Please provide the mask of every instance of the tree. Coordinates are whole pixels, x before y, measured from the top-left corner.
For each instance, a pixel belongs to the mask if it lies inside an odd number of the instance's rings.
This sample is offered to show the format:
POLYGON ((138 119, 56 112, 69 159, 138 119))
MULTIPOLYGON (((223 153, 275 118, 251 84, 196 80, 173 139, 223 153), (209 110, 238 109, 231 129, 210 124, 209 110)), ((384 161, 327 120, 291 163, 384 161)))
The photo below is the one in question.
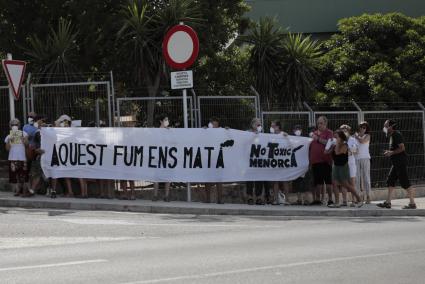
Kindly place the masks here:
POLYGON ((25 53, 33 65, 33 70, 41 75, 42 81, 44 83, 51 83, 59 77, 56 76, 60 75, 61 82, 67 82, 80 77, 76 66, 78 55, 78 47, 76 43, 76 39, 78 34, 71 22, 61 18, 58 24, 57 30, 50 28, 49 34, 45 40, 41 40, 35 35, 28 38, 29 46, 25 53))
POLYGON ((289 33, 283 43, 283 51, 282 70, 281 74, 283 91, 284 97, 282 101, 288 105, 290 109, 303 109, 302 102, 310 98, 316 88, 316 84, 318 79, 318 60, 321 54, 321 45, 316 41, 312 41, 309 36, 305 37, 300 34, 295 34, 289 33))
POLYGON ((322 91, 327 94, 321 93, 321 101, 345 101, 353 99, 362 102, 371 102, 416 101, 425 99, 425 17, 414 19, 398 13, 385 14, 387 15, 378 14, 347 18, 339 21, 339 33, 323 44, 327 51, 321 58, 321 70, 323 78, 322 91))
POLYGON ((240 39, 252 46, 249 64, 249 69, 253 72, 255 80, 255 88, 260 94, 263 105, 268 109, 270 109, 277 88, 281 67, 279 63, 281 62, 283 50, 282 44, 285 36, 284 30, 280 27, 275 19, 266 17, 267 18, 261 18, 258 23, 255 23, 246 36, 245 36, 240 39))

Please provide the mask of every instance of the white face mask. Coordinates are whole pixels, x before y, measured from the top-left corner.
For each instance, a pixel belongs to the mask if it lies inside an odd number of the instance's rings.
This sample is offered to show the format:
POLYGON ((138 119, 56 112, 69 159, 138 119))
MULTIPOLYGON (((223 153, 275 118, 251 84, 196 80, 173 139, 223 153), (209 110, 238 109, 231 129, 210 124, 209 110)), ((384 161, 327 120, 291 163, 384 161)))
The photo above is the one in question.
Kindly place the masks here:
POLYGON ((387 134, 388 134, 388 128, 386 127, 384 127, 383 130, 384 133, 387 134))
POLYGON ((18 126, 15 125, 11 127, 12 131, 16 131, 19 130, 18 126))
MULTIPOLYGON (((272 127, 270 127, 270 133, 274 134, 275 133, 275 129, 272 127)), ((259 132, 260 132, 260 131, 259 130, 259 132)))
POLYGON ((39 125, 36 121, 34 124, 35 129, 36 128, 40 127, 39 126, 39 125))
POLYGON ((213 124, 210 122, 209 121, 208 128, 213 128, 213 124))
POLYGON ((302 134, 301 130, 297 130, 293 133, 297 136, 301 136, 301 132, 302 134))
POLYGON ((32 125, 34 123, 34 119, 31 117, 28 118, 28 123, 32 125))
POLYGON ((310 132, 309 135, 310 138, 312 138, 314 134, 314 132, 310 132))
POLYGON ((62 121, 59 125, 60 127, 64 127, 65 125, 64 121, 63 123, 62 121))
POLYGON ((169 125, 169 121, 167 120, 166 119, 163 123, 164 127, 168 127, 169 125))
POLYGON ((261 125, 256 128, 257 132, 262 132, 262 126, 261 125))

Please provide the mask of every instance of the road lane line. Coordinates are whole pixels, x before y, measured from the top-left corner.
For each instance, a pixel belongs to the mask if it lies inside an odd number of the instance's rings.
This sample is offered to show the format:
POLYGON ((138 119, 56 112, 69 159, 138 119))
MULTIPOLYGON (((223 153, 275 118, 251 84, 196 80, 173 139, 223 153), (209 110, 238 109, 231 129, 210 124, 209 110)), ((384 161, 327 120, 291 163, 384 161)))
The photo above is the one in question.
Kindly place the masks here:
POLYGON ((271 270, 281 268, 289 268, 293 267, 310 265, 315 264, 320 264, 336 262, 341 261, 361 259, 368 258, 390 256, 399 255, 409 253, 414 253, 425 252, 425 249, 419 249, 417 250, 411 250, 390 252, 386 253, 374 254, 361 255, 355 256, 341 257, 311 261, 299 262, 284 264, 269 266, 264 266, 233 270, 210 273, 190 275, 183 276, 179 276, 167 278, 163 278, 121 283, 122 284, 144 284, 157 283, 179 281, 183 280, 204 279, 206 278, 223 276, 227 275, 253 272, 265 270, 271 270))
POLYGON ((9 271, 25 270, 29 269, 46 268, 56 267, 67 266, 77 265, 93 263, 100 263, 107 262, 107 260, 105 259, 94 259, 92 260, 76 261, 72 262, 68 262, 49 264, 38 265, 28 266, 22 266, 10 267, 0 268, 0 272, 9 271))

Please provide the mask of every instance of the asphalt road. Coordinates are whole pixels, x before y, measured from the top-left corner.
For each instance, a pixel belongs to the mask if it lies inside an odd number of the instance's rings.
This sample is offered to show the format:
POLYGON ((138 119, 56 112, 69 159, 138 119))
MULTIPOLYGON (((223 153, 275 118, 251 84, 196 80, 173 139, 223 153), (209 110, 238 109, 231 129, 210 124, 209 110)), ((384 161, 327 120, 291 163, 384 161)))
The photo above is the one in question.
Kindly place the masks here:
POLYGON ((120 283, 326 283, 425 283, 425 218, 417 217, 405 218, 310 218, 207 216, 140 214, 132 213, 48 210, 32 210, 0 208, 0 283, 120 283))

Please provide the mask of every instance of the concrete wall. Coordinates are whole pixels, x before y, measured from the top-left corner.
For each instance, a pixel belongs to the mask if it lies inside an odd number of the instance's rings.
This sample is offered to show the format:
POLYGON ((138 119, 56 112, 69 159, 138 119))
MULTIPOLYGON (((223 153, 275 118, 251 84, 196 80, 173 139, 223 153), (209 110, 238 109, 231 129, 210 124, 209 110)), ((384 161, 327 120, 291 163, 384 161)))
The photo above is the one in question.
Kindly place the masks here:
POLYGON ((282 26, 289 29, 291 32, 314 33, 332 33, 337 31, 337 23, 339 19, 347 17, 356 16, 366 13, 381 13, 400 12, 412 17, 417 17, 425 15, 425 0, 245 0, 252 8, 248 16, 255 20, 265 16, 277 17, 282 26))

